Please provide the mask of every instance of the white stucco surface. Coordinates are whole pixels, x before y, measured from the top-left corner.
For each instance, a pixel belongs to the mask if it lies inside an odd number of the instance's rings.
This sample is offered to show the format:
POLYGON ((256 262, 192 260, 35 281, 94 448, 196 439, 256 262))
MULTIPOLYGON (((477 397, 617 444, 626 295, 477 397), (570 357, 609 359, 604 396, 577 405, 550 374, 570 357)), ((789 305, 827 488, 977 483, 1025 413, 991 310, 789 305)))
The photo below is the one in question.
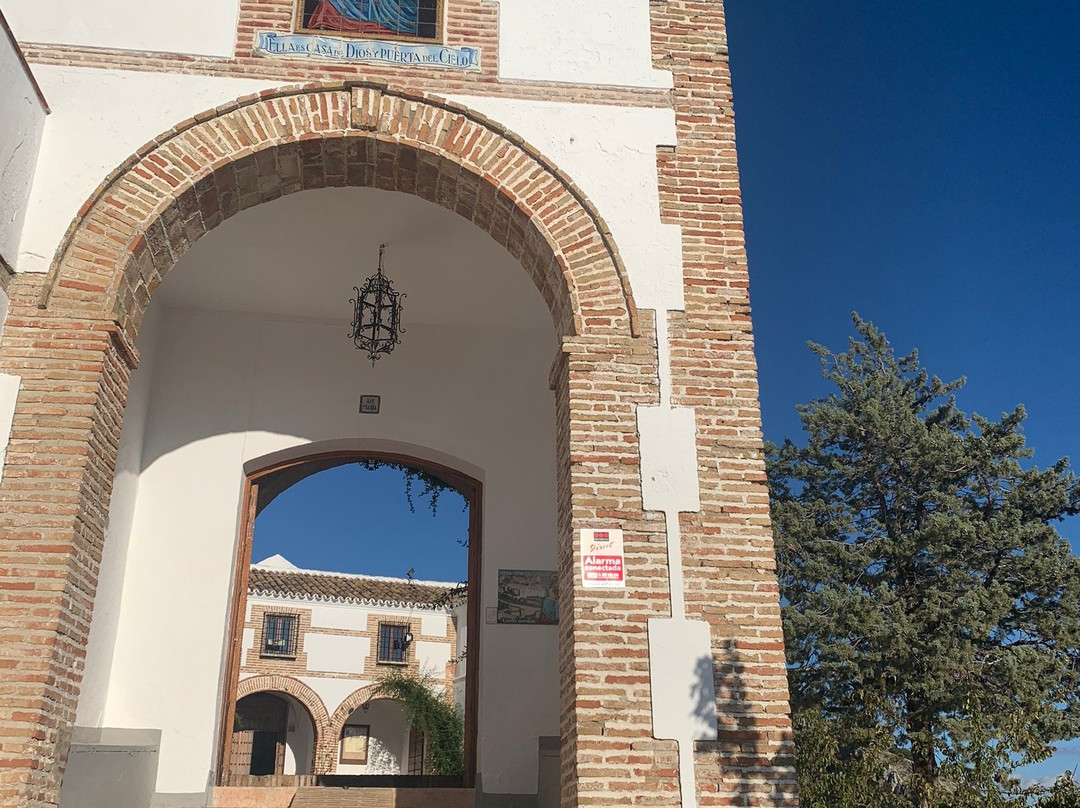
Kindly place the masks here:
MULTIPOLYGON (((44 127, 37 170, 31 191, 16 267, 19 271, 46 271, 62 237, 81 206, 107 175, 141 146, 187 117, 247 94, 278 85, 272 82, 199 76, 73 68, 37 65, 34 71, 52 109, 44 127)), ((189 7, 177 6, 186 17, 193 13, 189 7)), ((165 7, 160 4, 146 4, 146 9, 165 7)), ((34 4, 42 10, 53 7, 47 4, 34 4)), ((98 13, 96 4, 87 4, 98 13)))
POLYGON ((306 708, 295 698, 287 694, 275 693, 278 697, 283 699, 288 706, 285 757, 282 773, 286 775, 302 774, 311 774, 315 741, 315 731, 312 719, 306 708))
POLYGON ((349 722, 369 726, 368 760, 366 764, 338 764, 338 774, 399 774, 408 764, 408 727, 404 710, 398 702, 383 699, 370 702, 366 709, 357 709, 350 715, 349 722))
POLYGON ((414 644, 416 657, 420 664, 421 671, 441 678, 445 673, 446 666, 451 658, 452 650, 449 643, 443 642, 422 641, 418 640, 414 644))
POLYGON ((669 88, 673 85, 670 73, 653 69, 650 33, 649 0, 544 0, 491 0, 499 3, 500 62, 499 69, 500 78, 659 88, 669 88))
POLYGON ((106 48, 158 51, 225 57, 233 54, 239 0, 195 0, 182 4, 128 0, 97 0, 91 3, 74 0, 54 0, 44 3, 27 0, 5 0, 5 13, 16 36, 21 41, 78 45, 106 48))
POLYGON ((106 526, 105 539, 99 571, 98 585, 87 648, 86 666, 77 712, 76 725, 84 727, 102 727, 122 602, 123 583, 141 468, 141 459, 160 322, 147 322, 140 336, 141 364, 132 374, 123 428, 119 445, 113 489, 106 526))
POLYGON ((345 605, 311 604, 311 628, 340 629, 362 631, 367 628, 367 611, 358 609, 355 605, 345 605))
POLYGON ((447 636, 447 624, 448 616, 444 613, 436 614, 421 614, 421 634, 433 637, 443 637, 447 636))
POLYGON ((303 640, 308 662, 307 667, 310 672, 331 672, 355 674, 362 674, 365 667, 365 660, 371 653, 371 641, 367 638, 341 636, 306 632, 303 640))
POLYGON ((681 227, 661 223, 656 162, 656 146, 674 144, 676 136, 673 110, 523 101, 492 97, 460 96, 452 98, 506 125, 527 140, 574 180, 598 209, 612 233, 628 272, 638 308, 675 310, 683 308, 681 227))
MULTIPOLYGON (((411 326, 408 341, 374 371, 344 337, 340 322, 319 323, 249 314, 178 310, 161 314, 163 325, 126 567, 122 614, 117 633, 103 725, 159 727, 164 730, 157 791, 171 793, 201 792, 214 762, 216 704, 219 697, 230 574, 246 460, 290 446, 348 436, 393 437, 461 457, 489 473, 485 494, 484 601, 494 605, 497 568, 555 568, 553 402, 546 379, 553 352, 549 334, 411 326), (376 418, 357 415, 357 395, 373 389, 383 394, 384 412, 376 418), (164 697, 181 691, 184 699, 164 697)), ((536 736, 557 734, 557 656, 554 630, 490 626, 483 654, 480 757, 485 784, 491 791, 529 793, 535 789, 536 736)), ((331 712, 354 687, 317 686, 331 712)), ((315 688, 318 676, 304 677, 315 688)))
POLYGON ((637 411, 640 446, 643 507, 647 510, 695 512, 700 509, 697 467, 695 414, 694 409, 640 406, 637 411))
MULTIPOLYGON (((31 78, 19 57, 17 46, 0 26, 0 140, 0 261, 12 268, 16 268, 19 243, 47 112, 33 86, 31 78)), ((0 310, 0 327, 4 321, 0 310)))
POLYGON ((241 642, 241 658, 240 663, 241 667, 245 666, 248 661, 248 654, 253 649, 255 636, 255 628, 245 628, 242 633, 241 642))
POLYGON ((0 479, 2 477, 7 448, 9 444, 11 431, 18 394, 21 383, 21 377, 9 374, 0 374, 0 479))

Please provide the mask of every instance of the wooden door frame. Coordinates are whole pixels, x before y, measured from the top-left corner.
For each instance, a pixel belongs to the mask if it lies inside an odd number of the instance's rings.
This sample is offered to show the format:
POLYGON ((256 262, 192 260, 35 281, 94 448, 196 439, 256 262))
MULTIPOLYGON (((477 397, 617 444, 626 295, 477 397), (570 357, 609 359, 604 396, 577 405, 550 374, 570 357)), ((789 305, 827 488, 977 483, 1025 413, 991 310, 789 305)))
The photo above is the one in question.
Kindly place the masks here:
MULTIPOLYGON (((483 482, 461 471, 417 456, 385 451, 340 450, 319 452, 282 461, 249 473, 245 476, 239 534, 233 572, 234 591, 230 600, 229 629, 223 690, 220 697, 222 722, 218 742, 218 785, 227 785, 227 771, 239 678, 254 525, 258 512, 259 482, 270 475, 309 464, 320 464, 319 471, 353 463, 368 461, 401 464, 422 470, 444 480, 464 497, 469 507, 466 644, 467 648, 464 743, 463 787, 474 788, 476 779, 479 699, 483 482)), ((312 751, 312 770, 314 774, 320 738, 315 737, 312 751)))

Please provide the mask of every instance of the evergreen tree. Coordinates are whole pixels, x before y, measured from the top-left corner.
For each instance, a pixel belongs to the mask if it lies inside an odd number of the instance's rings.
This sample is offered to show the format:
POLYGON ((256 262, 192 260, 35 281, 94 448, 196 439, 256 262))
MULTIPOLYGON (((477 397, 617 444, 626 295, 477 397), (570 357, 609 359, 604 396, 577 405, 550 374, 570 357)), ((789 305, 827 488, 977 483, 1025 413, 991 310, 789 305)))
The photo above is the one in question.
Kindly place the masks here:
POLYGON ((953 394, 964 381, 945 383, 922 369, 916 352, 897 358, 883 333, 853 315, 857 336, 840 355, 811 344, 836 392, 798 408, 808 440, 804 448, 789 441, 768 450, 769 477, 803 800, 808 808, 916 808, 1012 805, 1020 791, 1010 774, 1016 766, 1048 757, 1055 741, 1080 736, 1080 564, 1052 523, 1080 511, 1080 486, 1064 458, 1046 471, 1028 467, 1021 406, 996 422, 958 410, 953 394))

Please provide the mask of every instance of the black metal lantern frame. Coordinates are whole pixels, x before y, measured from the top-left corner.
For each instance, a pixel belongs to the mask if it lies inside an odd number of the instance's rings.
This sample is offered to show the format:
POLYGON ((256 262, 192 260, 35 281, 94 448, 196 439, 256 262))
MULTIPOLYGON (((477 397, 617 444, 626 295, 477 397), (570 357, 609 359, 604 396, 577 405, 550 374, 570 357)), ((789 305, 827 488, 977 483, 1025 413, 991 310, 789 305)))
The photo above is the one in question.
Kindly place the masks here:
POLYGON ((384 275, 383 260, 385 245, 380 245, 377 273, 366 280, 362 288, 354 287, 356 295, 352 300, 354 311, 350 336, 357 348, 368 352, 373 365, 381 356, 390 352, 400 343, 400 334, 405 332, 400 323, 402 300, 406 295, 395 291, 391 281, 384 275))

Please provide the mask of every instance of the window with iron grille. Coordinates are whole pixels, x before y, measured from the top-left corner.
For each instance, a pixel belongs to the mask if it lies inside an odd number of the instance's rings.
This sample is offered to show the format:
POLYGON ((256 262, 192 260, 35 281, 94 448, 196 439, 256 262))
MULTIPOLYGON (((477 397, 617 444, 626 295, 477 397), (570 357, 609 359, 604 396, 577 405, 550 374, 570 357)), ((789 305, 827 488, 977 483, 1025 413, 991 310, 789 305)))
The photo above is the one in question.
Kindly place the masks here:
POLYGON ((409 741, 408 764, 408 775, 424 775, 426 738, 424 733, 414 724, 410 727, 409 741))
POLYGON ((408 647, 412 638, 407 624, 379 623, 378 659, 378 663, 387 663, 406 664, 408 647))
POLYGON ((264 614, 261 656, 295 658, 297 646, 298 628, 298 616, 294 614, 276 614, 269 613, 264 614))

